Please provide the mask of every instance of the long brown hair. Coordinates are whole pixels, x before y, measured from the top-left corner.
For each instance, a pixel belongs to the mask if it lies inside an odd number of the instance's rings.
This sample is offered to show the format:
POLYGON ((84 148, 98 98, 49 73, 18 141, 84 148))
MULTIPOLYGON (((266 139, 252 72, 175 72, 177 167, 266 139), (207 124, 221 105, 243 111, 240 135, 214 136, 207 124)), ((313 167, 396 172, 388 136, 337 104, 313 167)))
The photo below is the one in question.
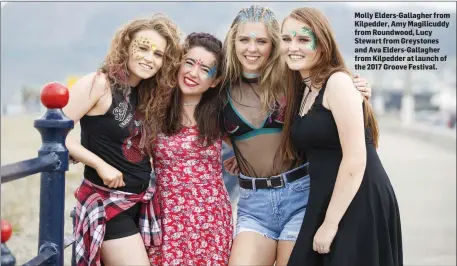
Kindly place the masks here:
MULTIPOLYGON (((221 124, 221 109, 222 103, 219 97, 220 83, 214 88, 210 88, 203 93, 202 97, 195 110, 194 116, 199 130, 199 138, 204 145, 211 145, 215 141, 222 138, 223 134, 221 124)), ((222 62, 223 58, 222 49, 222 42, 212 35, 207 33, 191 33, 185 40, 183 47, 184 54, 188 52, 191 48, 199 47, 203 48, 214 55, 216 59, 216 73, 213 77, 214 80, 220 79, 222 72, 222 62)), ((181 101, 182 93, 179 88, 172 91, 171 102, 162 129, 163 133, 170 135, 175 134, 182 129, 181 120, 183 110, 181 101)))
MULTIPOLYGON (((315 34, 317 41, 317 49, 319 58, 315 65, 310 72, 311 86, 319 88, 333 73, 341 71, 350 75, 350 72, 346 66, 342 56, 337 46, 333 32, 328 21, 322 13, 314 8, 305 7, 293 10, 284 20, 282 24, 281 29, 287 19, 294 19, 308 25, 315 34)), ((284 138, 281 152, 284 157, 292 159, 297 157, 292 145, 290 137, 291 125, 294 118, 298 111, 299 101, 296 100, 299 97, 303 82, 299 72, 287 69, 286 73, 287 81, 289 90, 287 94, 287 103, 285 113, 285 122, 284 126, 285 138, 284 138)), ((365 125, 371 132, 374 144, 377 148, 378 144, 378 126, 373 111, 369 102, 364 98, 364 117, 365 125)))
POLYGON ((179 42, 180 41, 177 26, 165 16, 161 14, 155 14, 150 18, 133 20, 122 27, 114 34, 108 54, 99 70, 106 75, 110 88, 118 90, 122 90, 127 97, 130 92, 130 87, 128 83, 129 71, 127 66, 129 57, 128 50, 131 42, 135 34, 141 30, 150 29, 155 31, 163 37, 167 43, 163 56, 163 65, 153 77, 141 81, 138 85, 139 99, 138 114, 143 122, 140 147, 150 151, 152 141, 153 141, 160 126, 159 122, 164 120, 167 106, 171 96, 170 89, 177 85, 176 77, 180 60, 180 54, 181 50, 179 42))

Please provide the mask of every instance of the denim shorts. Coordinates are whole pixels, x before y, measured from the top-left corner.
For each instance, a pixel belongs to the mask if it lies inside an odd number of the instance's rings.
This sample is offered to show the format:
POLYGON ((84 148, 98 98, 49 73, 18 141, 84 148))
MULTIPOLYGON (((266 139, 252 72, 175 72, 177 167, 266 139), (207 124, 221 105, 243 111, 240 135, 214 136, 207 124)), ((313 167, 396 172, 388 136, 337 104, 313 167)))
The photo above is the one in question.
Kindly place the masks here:
MULTIPOLYGON (((296 241, 305 213, 309 195, 310 187, 310 180, 309 175, 300 178, 292 182, 288 182, 284 175, 297 169, 308 166, 305 164, 297 168, 291 170, 282 174, 285 184, 282 188, 261 189, 245 189, 240 187, 240 194, 237 206, 237 223, 235 232, 235 236, 240 233, 247 231, 256 232, 270 239, 288 241, 296 241)), ((245 179, 254 179, 249 177, 240 174, 240 178, 245 179)))

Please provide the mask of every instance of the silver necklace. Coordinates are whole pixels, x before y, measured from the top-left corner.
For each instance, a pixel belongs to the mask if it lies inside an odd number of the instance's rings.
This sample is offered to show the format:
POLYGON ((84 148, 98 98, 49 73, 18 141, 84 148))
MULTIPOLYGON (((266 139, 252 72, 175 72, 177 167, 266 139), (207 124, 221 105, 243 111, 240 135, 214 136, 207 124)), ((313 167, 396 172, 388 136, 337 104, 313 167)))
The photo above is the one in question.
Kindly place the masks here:
POLYGON ((196 106, 199 104, 197 103, 188 103, 184 102, 183 105, 186 106, 196 106))

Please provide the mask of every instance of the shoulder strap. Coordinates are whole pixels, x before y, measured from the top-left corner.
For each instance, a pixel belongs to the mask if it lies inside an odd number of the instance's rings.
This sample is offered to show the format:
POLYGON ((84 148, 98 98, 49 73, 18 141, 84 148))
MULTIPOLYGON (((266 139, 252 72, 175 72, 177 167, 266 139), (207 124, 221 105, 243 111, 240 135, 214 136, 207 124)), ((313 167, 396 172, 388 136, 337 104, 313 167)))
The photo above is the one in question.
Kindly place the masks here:
POLYGON ((331 75, 325 79, 320 90, 319 89, 319 93, 317 97, 316 96, 315 104, 319 104, 322 105, 323 100, 323 96, 329 79, 331 75))

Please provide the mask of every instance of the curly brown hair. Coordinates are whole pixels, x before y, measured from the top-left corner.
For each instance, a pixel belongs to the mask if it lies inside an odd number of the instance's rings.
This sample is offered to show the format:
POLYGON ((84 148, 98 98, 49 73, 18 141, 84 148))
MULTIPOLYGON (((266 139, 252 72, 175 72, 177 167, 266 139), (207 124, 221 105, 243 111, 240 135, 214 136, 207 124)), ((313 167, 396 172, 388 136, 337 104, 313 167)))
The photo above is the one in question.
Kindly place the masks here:
POLYGON ((142 133, 140 147, 150 151, 152 142, 159 130, 160 125, 155 121, 163 121, 165 118, 166 110, 171 98, 171 92, 170 88, 174 88, 177 84, 177 74, 181 58, 180 35, 177 26, 163 14, 155 14, 150 18, 133 20, 122 27, 116 32, 111 44, 108 54, 99 70, 107 76, 108 84, 112 89, 122 90, 126 98, 130 92, 130 87, 128 83, 129 71, 127 66, 129 57, 128 48, 135 34, 140 31, 145 29, 154 30, 166 40, 167 44, 164 53, 162 66, 154 76, 148 79, 143 80, 138 84, 139 98, 138 115, 143 120, 142 133))

